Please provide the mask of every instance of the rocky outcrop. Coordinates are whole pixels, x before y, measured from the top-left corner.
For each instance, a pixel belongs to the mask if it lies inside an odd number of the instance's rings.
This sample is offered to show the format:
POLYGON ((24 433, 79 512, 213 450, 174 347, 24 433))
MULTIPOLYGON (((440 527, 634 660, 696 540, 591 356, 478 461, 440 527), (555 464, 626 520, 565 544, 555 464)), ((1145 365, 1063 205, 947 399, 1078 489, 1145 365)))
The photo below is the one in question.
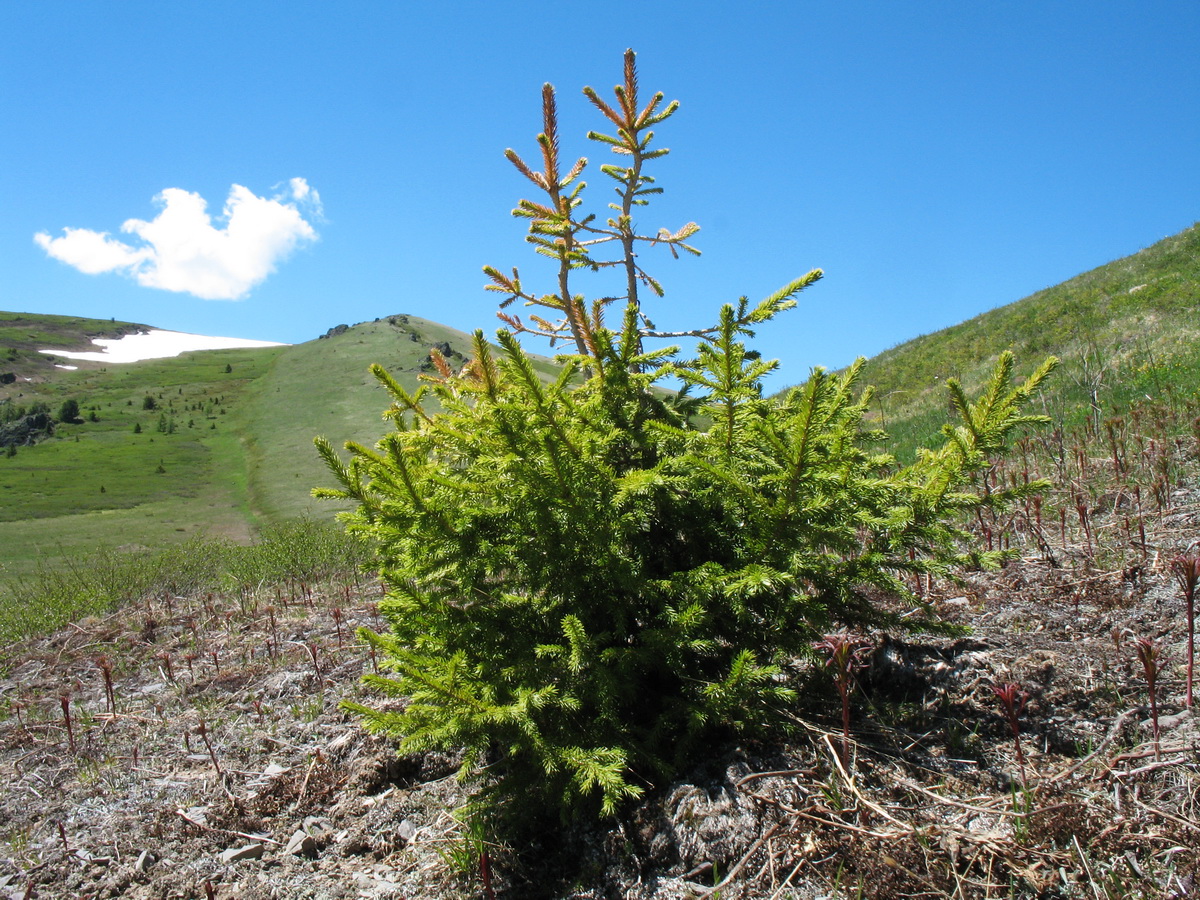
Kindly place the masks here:
POLYGON ((328 339, 342 334, 349 330, 349 326, 345 324, 339 324, 330 329, 324 334, 320 335, 317 339, 328 339))
POLYGON ((52 435, 54 428, 53 419, 46 413, 41 412, 25 416, 11 422, 0 424, 0 448, 5 448, 11 446, 27 446, 52 435))

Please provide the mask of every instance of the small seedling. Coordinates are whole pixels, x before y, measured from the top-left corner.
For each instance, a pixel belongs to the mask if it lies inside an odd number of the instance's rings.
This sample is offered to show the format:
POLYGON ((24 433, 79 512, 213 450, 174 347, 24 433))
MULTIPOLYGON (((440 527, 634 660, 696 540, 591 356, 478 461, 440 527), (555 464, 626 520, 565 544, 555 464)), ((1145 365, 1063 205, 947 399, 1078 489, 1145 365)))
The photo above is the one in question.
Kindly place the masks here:
POLYGON ((112 677, 112 663, 106 656, 101 656, 96 659, 96 664, 100 671, 103 679, 105 691, 106 703, 109 713, 115 713, 115 696, 112 677))
POLYGON ((854 681, 854 673, 865 665, 865 659, 870 650, 870 646, 864 639, 851 635, 831 635, 814 645, 814 649, 826 653, 826 667, 832 670, 834 679, 842 704, 842 733, 841 754, 843 766, 849 767, 850 696, 854 681))
POLYGON ((222 776, 222 771, 216 756, 215 751, 209 738, 205 720, 201 718, 198 725, 198 732, 204 743, 207 749, 215 771, 219 778, 222 776))
POLYGON ((64 692, 59 695, 60 703, 62 710, 68 741, 69 748, 72 755, 76 754, 76 745, 73 730, 72 719, 70 707, 70 693, 64 692))
POLYGON ((1014 739, 1015 749, 1021 771, 1022 784, 1027 784, 1026 762, 1020 739, 1020 730, 1019 717, 1027 702, 1028 696, 1016 683, 1009 682, 998 686, 993 686, 992 690, 1000 702, 1014 739))
POLYGON ((1193 705, 1194 637, 1194 629, 1195 597, 1198 583, 1200 583, 1200 557, 1192 553, 1178 555, 1171 563, 1171 567, 1186 601, 1188 638, 1187 651, 1185 705, 1190 709, 1193 705))
POLYGON ((1139 638, 1135 643, 1136 653, 1143 667, 1147 683, 1151 710, 1152 726, 1156 752, 1160 738, 1160 731, 1157 701, 1157 679, 1162 670, 1164 655, 1158 643, 1148 638, 1139 638))
POLYGON ((319 683, 323 685, 323 674, 320 666, 319 657, 319 648, 317 644, 312 642, 303 644, 310 656, 316 677, 319 683))
POLYGON ((338 643, 338 647, 339 651, 343 649, 343 637, 342 624, 343 614, 340 607, 334 607, 332 611, 332 617, 335 625, 338 643))

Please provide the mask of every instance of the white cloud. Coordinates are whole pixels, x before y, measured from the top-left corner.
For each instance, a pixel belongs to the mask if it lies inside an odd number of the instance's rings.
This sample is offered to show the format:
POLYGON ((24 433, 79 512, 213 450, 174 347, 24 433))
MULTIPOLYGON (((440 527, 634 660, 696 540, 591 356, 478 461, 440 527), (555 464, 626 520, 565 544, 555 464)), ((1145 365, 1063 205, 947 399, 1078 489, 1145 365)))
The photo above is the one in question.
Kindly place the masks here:
POLYGON ((52 239, 45 233, 37 233, 34 239, 49 255, 66 263, 87 274, 98 274, 116 270, 137 268, 152 257, 152 251, 145 249, 140 252, 117 240, 110 238, 108 234, 67 227, 63 237, 52 239))
POLYGON ((264 279, 300 244, 317 239, 317 234, 300 209, 315 217, 321 216, 320 196, 302 177, 289 180, 287 190, 268 200, 239 185, 232 185, 222 213, 223 227, 214 226, 205 201, 199 194, 168 187, 153 199, 163 208, 152 221, 129 219, 120 230, 139 240, 134 245, 88 229, 65 228, 62 237, 53 238, 42 231, 33 238, 49 255, 90 275, 118 271, 132 276, 143 286, 191 294, 206 299, 239 300, 264 279))

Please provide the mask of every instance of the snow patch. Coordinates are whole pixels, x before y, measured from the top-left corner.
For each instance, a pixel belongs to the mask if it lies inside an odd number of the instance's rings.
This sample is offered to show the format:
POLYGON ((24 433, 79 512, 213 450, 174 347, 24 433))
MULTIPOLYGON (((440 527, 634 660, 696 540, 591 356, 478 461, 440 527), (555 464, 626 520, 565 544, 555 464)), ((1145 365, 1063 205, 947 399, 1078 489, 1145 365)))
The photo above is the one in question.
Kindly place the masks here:
POLYGON ((58 349, 38 351, 40 352, 73 359, 111 363, 130 363, 144 360, 174 357, 189 351, 281 346, 290 346, 284 343, 228 337, 216 337, 153 329, 148 332, 125 335, 118 339, 96 338, 91 342, 100 347, 100 351, 88 352, 65 352, 58 349))
POLYGON ((76 370, 79 368, 76 366, 61 364, 56 364, 55 367, 60 369, 69 370, 76 370))

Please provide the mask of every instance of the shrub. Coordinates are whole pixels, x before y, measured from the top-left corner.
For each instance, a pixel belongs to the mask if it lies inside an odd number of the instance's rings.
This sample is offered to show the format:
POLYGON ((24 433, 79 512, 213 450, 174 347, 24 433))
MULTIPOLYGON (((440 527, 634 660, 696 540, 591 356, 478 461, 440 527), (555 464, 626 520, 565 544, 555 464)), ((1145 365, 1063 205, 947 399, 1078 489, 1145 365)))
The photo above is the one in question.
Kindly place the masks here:
POLYGON ((66 399, 61 406, 58 415, 58 420, 64 423, 75 424, 81 421, 78 401, 74 399, 66 399))
MULTIPOLYGON (((694 359, 681 359, 675 348, 645 351, 643 341, 656 335, 638 302, 637 285, 661 286, 642 270, 628 209, 654 190, 640 167, 651 155, 637 122, 663 120, 676 106, 656 112, 661 94, 640 111, 631 52, 615 108, 587 95, 618 127, 619 138, 591 137, 623 150, 630 167, 605 167, 623 199, 605 228, 578 214, 581 163, 560 175, 553 92, 544 91, 543 173, 535 173, 509 150, 514 165, 550 194, 549 203, 522 202, 515 213, 531 219, 531 241, 560 267, 557 295, 527 294, 518 277, 487 269, 494 286, 561 313, 561 321, 505 319, 514 329, 570 340, 577 350, 550 384, 542 380, 511 330, 499 331, 497 351, 476 331, 471 362, 456 372, 435 352, 438 372, 412 395, 378 365, 372 370, 395 400, 389 415, 397 427, 373 449, 351 442, 348 464, 320 437, 317 446, 341 486, 316 495, 357 501, 347 527, 374 540, 388 595, 381 607, 391 630, 365 634, 395 675, 367 677, 375 687, 408 701, 397 712, 348 703, 372 730, 401 738, 401 751, 466 747, 464 773, 483 767, 500 795, 606 814, 679 770, 715 741, 775 724, 774 706, 793 701, 796 663, 832 627, 937 627, 928 611, 900 616, 920 603, 904 582, 909 575, 996 564, 1004 555, 974 551, 954 523, 962 513, 1010 503, 1045 486, 1037 483, 989 493, 981 476, 1015 427, 1031 421, 1019 408, 1054 365, 1051 360, 1021 386, 1012 385, 1012 357, 1005 355, 980 401, 971 403, 955 383, 950 394, 963 423, 946 429, 945 445, 904 468, 873 447, 882 437, 862 425, 869 394, 856 392, 861 361, 840 375, 816 369, 805 385, 778 399, 763 399, 760 380, 776 366, 744 347, 752 327, 795 305, 795 295, 821 277, 812 271, 758 305, 724 306, 716 326, 685 332, 703 338, 694 359), (621 329, 605 328, 602 302, 587 310, 567 282, 576 271, 610 266, 628 275, 621 329), (697 397, 661 389, 668 376, 681 380, 697 397), (603 244, 617 247, 617 261, 603 265, 595 255, 603 244)), ((695 225, 657 238, 675 250, 695 225)))

